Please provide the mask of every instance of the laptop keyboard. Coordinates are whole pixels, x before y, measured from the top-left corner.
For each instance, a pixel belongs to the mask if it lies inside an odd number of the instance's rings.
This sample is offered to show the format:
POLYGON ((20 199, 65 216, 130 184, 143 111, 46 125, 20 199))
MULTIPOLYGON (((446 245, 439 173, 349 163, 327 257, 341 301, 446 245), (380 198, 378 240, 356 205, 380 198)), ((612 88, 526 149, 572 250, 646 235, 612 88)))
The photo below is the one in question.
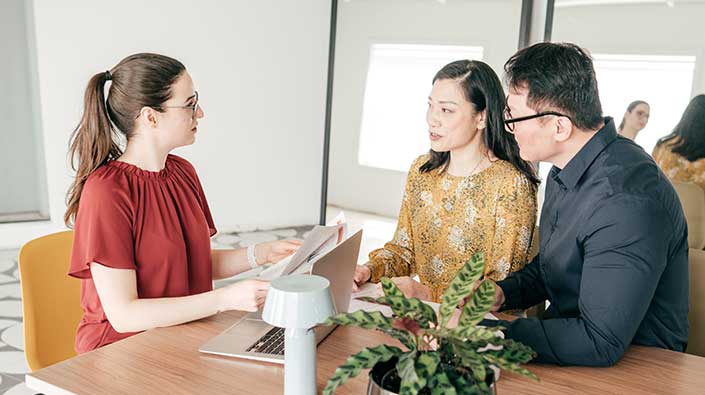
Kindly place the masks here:
POLYGON ((284 355, 284 337, 285 329, 283 328, 274 327, 252 345, 245 351, 250 352, 277 355, 284 355))

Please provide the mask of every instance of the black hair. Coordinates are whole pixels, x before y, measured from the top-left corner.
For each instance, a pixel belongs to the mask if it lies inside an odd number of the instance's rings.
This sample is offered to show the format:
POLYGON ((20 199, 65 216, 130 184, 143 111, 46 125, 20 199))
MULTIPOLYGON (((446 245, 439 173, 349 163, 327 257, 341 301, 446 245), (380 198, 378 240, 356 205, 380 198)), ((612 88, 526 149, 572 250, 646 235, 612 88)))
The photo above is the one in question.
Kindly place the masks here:
POLYGON ((691 99, 682 116, 672 133, 664 137, 658 141, 657 147, 667 142, 672 146, 671 151, 685 158, 691 162, 705 157, 705 94, 700 94, 691 99))
MULTIPOLYGON (((474 60, 459 60, 450 63, 443 67, 433 78, 433 83, 439 80, 453 80, 458 82, 465 98, 471 105, 476 112, 486 111, 486 125, 484 133, 484 142, 487 148, 492 151, 495 156, 510 163, 525 176, 532 184, 537 185, 539 181, 534 168, 530 163, 520 158, 518 145, 512 135, 506 132, 504 124, 503 112, 506 105, 506 101, 499 78, 489 65, 483 62, 474 60)), ((418 169, 422 172, 428 172, 438 168, 445 169, 450 159, 450 153, 430 150, 430 159, 418 169)))
POLYGON ((538 43, 519 51, 506 62, 504 67, 507 84, 511 88, 528 88, 528 106, 540 112, 552 107, 570 117, 576 128, 591 130, 599 128, 602 121, 602 111, 597 82, 592 60, 587 51, 572 43, 538 43))

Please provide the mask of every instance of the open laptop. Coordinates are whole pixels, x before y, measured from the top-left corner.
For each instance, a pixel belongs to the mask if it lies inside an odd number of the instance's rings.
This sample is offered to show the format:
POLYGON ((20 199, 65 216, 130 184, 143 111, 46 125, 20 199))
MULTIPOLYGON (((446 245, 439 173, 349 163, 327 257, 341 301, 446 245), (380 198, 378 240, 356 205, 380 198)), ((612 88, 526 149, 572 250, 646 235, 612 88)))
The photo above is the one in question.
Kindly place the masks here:
MULTIPOLYGON (((198 351, 205 353, 278 363, 284 364, 284 329, 271 326, 262 320, 261 311, 253 313, 249 313, 229 328, 203 345, 198 351)), ((327 278, 330 282, 330 292, 337 312, 348 312, 352 290, 352 281, 358 257, 362 234, 360 230, 315 261, 307 272, 327 278)), ((315 329, 317 344, 327 337, 336 327, 319 325, 315 329)))

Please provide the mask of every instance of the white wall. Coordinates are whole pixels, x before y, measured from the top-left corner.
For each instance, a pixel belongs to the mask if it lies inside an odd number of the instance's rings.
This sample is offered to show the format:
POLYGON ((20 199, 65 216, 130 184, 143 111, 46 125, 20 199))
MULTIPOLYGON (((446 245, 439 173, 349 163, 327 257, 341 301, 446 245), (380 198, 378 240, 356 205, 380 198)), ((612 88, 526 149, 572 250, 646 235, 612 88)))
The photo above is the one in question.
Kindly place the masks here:
POLYGON ((196 145, 177 151, 192 161, 197 168, 220 232, 317 223, 320 200, 321 169, 330 17, 330 0, 287 1, 265 0, 210 1, 162 0, 146 2, 134 0, 117 2, 78 0, 68 1, 34 0, 37 56, 51 222, 42 224, 19 224, 0 226, 0 247, 19 245, 30 238, 62 227, 65 193, 71 181, 66 155, 68 138, 80 117, 84 88, 91 75, 107 69, 129 54, 148 51, 166 54, 181 60, 193 76, 206 116, 200 123, 196 145))
POLYGON ((634 4, 558 7, 555 12, 553 41, 572 41, 586 48, 593 54, 628 55, 685 55, 696 56, 693 73, 675 74, 666 78, 662 72, 651 72, 649 68, 632 72, 630 77, 622 78, 608 72, 602 75, 598 65, 597 79, 600 85, 603 112, 613 117, 619 123, 628 104, 636 99, 645 100, 651 105, 651 116, 647 125, 638 135, 635 141, 650 153, 660 138, 671 133, 681 116, 690 98, 696 94, 705 92, 705 26, 701 23, 705 13, 705 2, 693 3, 675 0, 673 8, 663 4, 634 4), (599 20, 599 29, 595 28, 595 20, 599 20))
MULTIPOLYGON (((474 0, 441 2, 429 0, 356 0, 348 2, 339 2, 338 11, 331 135, 330 172, 328 202, 337 206, 396 217, 399 211, 406 173, 357 165, 357 161, 365 82, 368 68, 370 44, 377 42, 386 43, 405 43, 475 45, 484 46, 484 61, 491 65, 500 75, 504 63, 517 49, 521 4, 519 0, 474 0)), ((428 75, 429 92, 433 75, 428 75)), ((422 124, 418 130, 425 130, 426 126, 422 124)), ((418 101, 425 101, 426 97, 419 97, 418 101)))
POLYGON ((3 177, 0 181, 0 215, 21 212, 42 212, 46 214, 46 192, 42 172, 44 167, 37 147, 40 139, 38 125, 35 121, 38 117, 37 104, 30 88, 33 84, 35 75, 29 52, 29 40, 26 20, 27 10, 24 0, 5 0, 0 3, 0 50, 3 55, 0 64, 0 119, 2 126, 0 137, 0 173, 3 177))
POLYGON ((623 54, 692 55, 697 56, 694 75, 692 96, 705 92, 705 25, 702 21, 705 17, 705 3, 701 2, 674 1, 675 7, 670 7, 665 4, 605 5, 563 7, 555 9, 552 41, 572 41, 594 53, 623 54))

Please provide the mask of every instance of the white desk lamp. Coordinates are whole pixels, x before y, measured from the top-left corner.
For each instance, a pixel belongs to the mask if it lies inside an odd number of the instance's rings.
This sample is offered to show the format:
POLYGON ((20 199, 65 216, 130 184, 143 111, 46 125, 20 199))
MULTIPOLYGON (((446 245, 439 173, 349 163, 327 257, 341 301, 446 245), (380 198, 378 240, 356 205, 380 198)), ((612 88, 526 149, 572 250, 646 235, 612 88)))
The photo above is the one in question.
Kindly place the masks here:
POLYGON ((263 320, 273 326, 285 328, 285 395, 316 395, 316 342, 313 327, 336 313, 334 305, 329 292, 329 282, 326 278, 314 275, 291 275, 277 278, 271 282, 262 315, 263 320))

